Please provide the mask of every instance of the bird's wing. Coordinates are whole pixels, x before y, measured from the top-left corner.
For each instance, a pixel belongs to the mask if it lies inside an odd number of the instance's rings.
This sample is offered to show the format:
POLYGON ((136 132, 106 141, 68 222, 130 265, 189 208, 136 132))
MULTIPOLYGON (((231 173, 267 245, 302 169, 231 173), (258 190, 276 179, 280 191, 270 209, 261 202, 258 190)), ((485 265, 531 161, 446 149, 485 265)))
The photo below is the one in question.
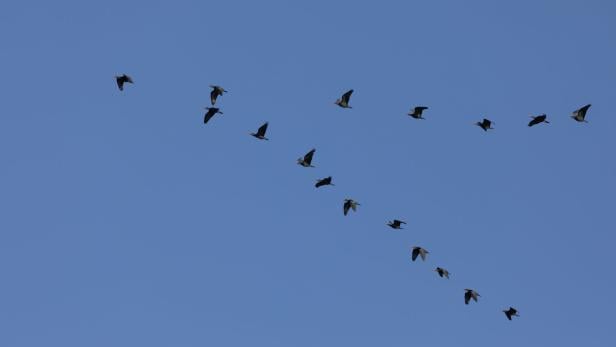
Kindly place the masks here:
POLYGON ((312 159, 315 152, 315 149, 313 149, 307 153, 304 157, 304 162, 306 162, 309 166, 311 163, 312 159))
POLYGON ((134 83, 131 77, 127 75, 125 75, 123 76, 126 82, 130 83, 134 83))
POLYGON ((466 291, 464 296, 465 302, 465 304, 469 305, 468 304, 469 302, 471 297, 471 293, 467 291, 467 293, 466 291))
POLYGON ((344 103, 348 103, 353 92, 353 88, 342 95, 342 98, 341 98, 344 103))
POLYGON ((211 91, 210 95, 211 99, 211 104, 214 105, 217 99, 218 93, 216 88, 215 88, 211 91))
POLYGON ((204 123, 206 123, 215 115, 216 111, 212 109, 208 109, 204 116, 204 123))
POLYGON ((124 82, 121 78, 122 77, 117 77, 116 80, 117 85, 119 89, 120 90, 122 91, 123 90, 123 86, 124 82))
POLYGON ((419 249, 417 248, 413 248, 412 253, 412 261, 415 261, 417 257, 419 254, 419 249))
POLYGON ((257 134, 260 136, 264 136, 266 132, 268 127, 268 123, 266 122, 258 129, 257 134))
POLYGON ((424 259, 425 261, 425 259, 427 255, 427 251, 423 249, 420 250, 420 255, 423 261, 424 259))
POLYGON ((349 210, 351 206, 351 203, 348 201, 346 201, 343 206, 344 213, 345 217, 347 215, 349 210))

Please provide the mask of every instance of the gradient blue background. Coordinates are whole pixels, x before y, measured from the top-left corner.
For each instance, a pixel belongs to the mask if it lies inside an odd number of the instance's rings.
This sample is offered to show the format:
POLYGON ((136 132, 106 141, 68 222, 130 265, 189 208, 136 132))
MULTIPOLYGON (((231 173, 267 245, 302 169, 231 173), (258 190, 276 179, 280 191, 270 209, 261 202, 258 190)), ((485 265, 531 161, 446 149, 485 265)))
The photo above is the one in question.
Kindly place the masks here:
POLYGON ((0 346, 269 346, 607 346, 614 343, 615 185, 616 6, 613 1, 425 1, 421 2, 149 1, 3 1, 0 5, 0 96, 0 346), (209 104, 209 84, 219 84, 231 91, 218 100, 224 114, 203 125, 203 108, 209 104), (586 125, 568 118, 573 109, 592 102, 586 125), (431 252, 426 262, 410 262, 410 246, 421 245, 431 252), (301 168, 294 161, 315 146, 315 169, 301 168), (350 87, 355 89, 350 109, 341 109, 332 102, 350 87), (357 213, 342 217, 342 200, 348 196, 362 203, 357 213), (404 115, 412 105, 429 105, 425 122, 404 115), (547 113, 552 124, 528 128, 529 114, 547 113), (478 304, 463 305, 463 288, 474 288, 482 295, 478 304), (136 82, 118 92, 113 76, 125 72, 136 82), (269 120, 268 143, 247 135, 269 120), (485 133, 472 124, 485 116, 495 121, 495 130, 485 133), (395 232, 384 224, 395 217, 408 221, 407 229, 395 232), (332 175, 336 186, 315 190, 314 179, 332 175), (501 311, 511 305, 518 308, 522 317, 509 323, 501 311), (432 270, 439 265, 451 270, 452 280, 440 279, 432 270))

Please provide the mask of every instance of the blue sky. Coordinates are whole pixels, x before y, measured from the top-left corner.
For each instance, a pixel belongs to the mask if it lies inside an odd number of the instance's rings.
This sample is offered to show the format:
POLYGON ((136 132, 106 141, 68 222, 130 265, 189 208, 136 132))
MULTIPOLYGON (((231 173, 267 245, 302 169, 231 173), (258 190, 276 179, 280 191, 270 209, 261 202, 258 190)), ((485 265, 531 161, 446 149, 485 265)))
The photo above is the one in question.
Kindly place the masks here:
POLYGON ((603 346, 614 340, 614 214, 616 183, 614 121, 616 5, 608 1, 450 1, 428 2, 138 1, 81 2, 5 1, 0 6, 1 70, 0 183, 0 345, 9 347, 44 346, 384 346, 433 345, 518 346, 522 345, 603 346), (218 102, 223 113, 204 126, 202 108, 209 105, 209 84, 219 84, 230 90, 218 102), (588 124, 578 124, 569 117, 572 111, 589 102, 588 124), (410 262, 410 248, 418 244, 431 252, 426 262, 410 262), (362 204, 356 213, 343 217, 341 201, 349 196, 362 204), (315 147, 314 169, 296 166, 296 158, 315 147), (429 105, 423 122, 404 115, 412 105, 429 105), (463 288, 474 288, 482 295, 478 304, 463 305, 463 288), (341 109, 332 102, 353 87, 352 109, 341 109), (529 115, 547 113, 551 124, 528 128, 529 115), (113 77, 125 72, 136 82, 118 92, 113 77), (259 141, 248 135, 269 120, 268 141, 259 141), (485 133, 472 124, 484 117, 493 119, 495 130, 485 133), (395 217, 409 222, 404 231, 393 231, 384 224, 395 217), (315 179, 332 175, 336 187, 314 188, 315 179), (512 305, 522 316, 509 323, 501 311, 512 305), (433 270, 438 265, 450 270, 451 280, 440 279, 433 270))

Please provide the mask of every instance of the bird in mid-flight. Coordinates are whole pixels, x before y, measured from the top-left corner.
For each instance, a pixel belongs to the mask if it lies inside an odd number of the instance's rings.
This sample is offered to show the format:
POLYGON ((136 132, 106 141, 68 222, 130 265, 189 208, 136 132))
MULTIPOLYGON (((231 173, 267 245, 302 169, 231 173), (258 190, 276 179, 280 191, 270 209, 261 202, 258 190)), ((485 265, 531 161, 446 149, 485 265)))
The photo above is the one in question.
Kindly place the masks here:
POLYGON ((210 94, 211 100, 211 104, 214 105, 215 105, 217 98, 222 95, 228 91, 223 88, 223 87, 215 85, 211 85, 209 86, 213 89, 212 90, 210 94))
POLYGON ((328 176, 328 177, 322 179, 318 179, 316 184, 315 185, 316 188, 322 187, 323 186, 330 185, 334 186, 334 184, 330 182, 332 182, 332 176, 328 176))
POLYGON ((512 320, 513 315, 514 316, 519 317, 519 314, 518 314, 516 309, 510 306, 508 310, 503 310, 503 311, 508 319, 508 320, 512 320))
POLYGON ((480 295, 475 291, 471 289, 465 289, 464 300, 465 300, 465 304, 468 305, 471 299, 477 302, 480 295))
POLYGON ((495 129, 491 127, 492 123, 493 122, 485 118, 480 122, 476 122, 475 124, 480 127, 485 131, 489 130, 490 129, 495 129))
POLYGON ((314 148, 311 150, 302 157, 298 158, 297 161, 298 164, 304 167, 315 167, 311 164, 313 157, 313 156, 316 150, 314 148))
POLYGON ((580 108, 573 112, 571 117, 578 122, 583 122, 587 123, 586 119, 585 121, 586 114, 591 105, 592 104, 588 104, 580 108))
POLYGON ((547 121, 547 115, 545 114, 540 114, 542 115, 535 116, 531 116, 532 120, 528 123, 528 126, 531 127, 538 124, 542 123, 546 123, 548 124, 551 122, 547 121))
POLYGON ((428 107, 422 106, 416 106, 418 107, 414 107, 412 111, 407 114, 410 116, 416 119, 425 119, 422 114, 424 110, 428 109, 428 107))
POLYGON ((270 140, 265 136, 268 126, 268 121, 258 128, 258 129, 256 133, 252 133, 250 134, 258 139, 263 140, 270 140))
POLYGON ((336 104, 343 108, 352 108, 349 104, 350 99, 352 92, 353 94, 353 88, 342 95, 341 98, 337 99, 335 103, 336 104))
POLYGON ((222 114, 224 113, 220 111, 219 108, 213 107, 207 107, 205 108, 207 111, 204 116, 204 124, 208 122, 215 114, 222 114))
POLYGON ((123 75, 115 76, 117 85, 120 91, 123 91, 125 82, 126 83, 130 83, 133 84, 133 81, 131 77, 125 74, 121 74, 123 75))
POLYGON ((440 267, 438 267, 433 271, 436 271, 440 277, 444 277, 448 279, 449 279, 449 274, 448 270, 445 269, 440 267))
POLYGON ((429 252, 425 249, 416 246, 412 248, 412 256, 411 254, 412 261, 415 261, 416 260, 419 255, 424 262, 426 260, 424 259, 428 256, 427 255, 429 252))
POLYGON ((394 229, 403 229, 401 226, 401 224, 407 224, 407 223, 401 220, 400 220, 395 219, 387 223, 387 225, 394 229))
POLYGON ((348 214, 349 210, 350 209, 352 209, 354 211, 356 211, 357 206, 361 205, 357 202, 351 199, 346 199, 344 200, 343 211, 345 216, 348 214))

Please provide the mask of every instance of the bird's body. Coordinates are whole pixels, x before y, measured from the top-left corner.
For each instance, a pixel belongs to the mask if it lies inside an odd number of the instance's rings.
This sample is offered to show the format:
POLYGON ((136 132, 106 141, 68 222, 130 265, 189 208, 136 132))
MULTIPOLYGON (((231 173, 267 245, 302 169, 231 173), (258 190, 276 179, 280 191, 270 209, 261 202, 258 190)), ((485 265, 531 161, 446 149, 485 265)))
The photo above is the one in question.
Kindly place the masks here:
POLYGON ((542 115, 535 116, 531 116, 532 120, 528 123, 528 126, 531 127, 538 124, 543 123, 549 123, 551 122, 547 121, 547 115, 545 114, 540 114, 542 115))
POLYGON ((465 304, 468 305, 471 299, 475 301, 476 302, 478 302, 478 298, 480 295, 475 291, 471 289, 465 289, 464 300, 465 300, 465 304))
POLYGON ((341 107, 344 108, 351 108, 351 106, 349 106, 349 103, 351 95, 353 92, 353 88, 342 95, 341 98, 337 99, 335 103, 336 104, 341 107))
POLYGON ((219 108, 213 107, 207 107, 205 108, 207 111, 204 116, 204 124, 208 122, 215 114, 222 114, 224 113, 220 111, 219 108))
POLYGON ((227 92, 223 87, 215 85, 211 85, 209 86, 213 89, 212 90, 210 94, 211 100, 211 104, 214 105, 215 105, 217 98, 222 95, 227 92))
POLYGON ((407 114, 410 116, 416 119, 425 119, 422 114, 424 110, 428 109, 428 107, 422 106, 416 106, 418 107, 414 107, 412 111, 407 114))
POLYGON ((251 135, 258 139, 263 140, 270 140, 265 136, 268 126, 268 121, 261 126, 259 128, 256 133, 252 133, 249 135, 251 135))
POLYGON ((519 314, 518 314, 516 309, 512 307, 509 307, 509 309, 503 311, 508 319, 509 320, 511 321, 513 316, 519 317, 519 314))
POLYGON ((300 165, 304 167, 315 167, 311 164, 313 157, 313 156, 316 150, 314 149, 312 149, 306 154, 302 157, 298 158, 297 162, 299 166, 300 165))
POLYGON ((480 127, 485 131, 486 131, 490 129, 495 129, 491 127, 491 126, 493 122, 485 118, 480 122, 476 122, 475 124, 480 127))
POLYGON ((126 83, 130 83, 133 84, 133 81, 131 77, 125 74, 121 74, 123 75, 115 76, 117 85, 120 91, 123 91, 125 82, 126 83))
POLYGON ((448 279, 449 279, 449 274, 448 270, 445 269, 440 267, 437 267, 435 270, 441 278, 444 277, 448 279))
POLYGON ((361 205, 357 202, 351 199, 346 199, 344 200, 343 211, 345 216, 348 214, 349 210, 350 209, 352 209, 354 211, 356 211, 357 206, 361 205))
POLYGON ((406 222, 399 220, 395 219, 387 223, 387 225, 394 229, 403 229, 401 226, 401 224, 407 224, 406 222))
POLYGON ((420 247, 413 247, 411 257, 412 261, 415 261, 419 255, 424 262, 427 255, 429 253, 427 250, 420 247))
POLYGON ((317 180, 317 182, 315 185, 316 188, 322 187, 323 186, 330 185, 334 186, 334 184, 332 184, 332 176, 330 176, 325 178, 317 180))
POLYGON ((585 121, 586 114, 591 105, 592 104, 588 104, 584 106, 573 112, 571 117, 578 122, 583 122, 587 123, 586 119, 585 121))

